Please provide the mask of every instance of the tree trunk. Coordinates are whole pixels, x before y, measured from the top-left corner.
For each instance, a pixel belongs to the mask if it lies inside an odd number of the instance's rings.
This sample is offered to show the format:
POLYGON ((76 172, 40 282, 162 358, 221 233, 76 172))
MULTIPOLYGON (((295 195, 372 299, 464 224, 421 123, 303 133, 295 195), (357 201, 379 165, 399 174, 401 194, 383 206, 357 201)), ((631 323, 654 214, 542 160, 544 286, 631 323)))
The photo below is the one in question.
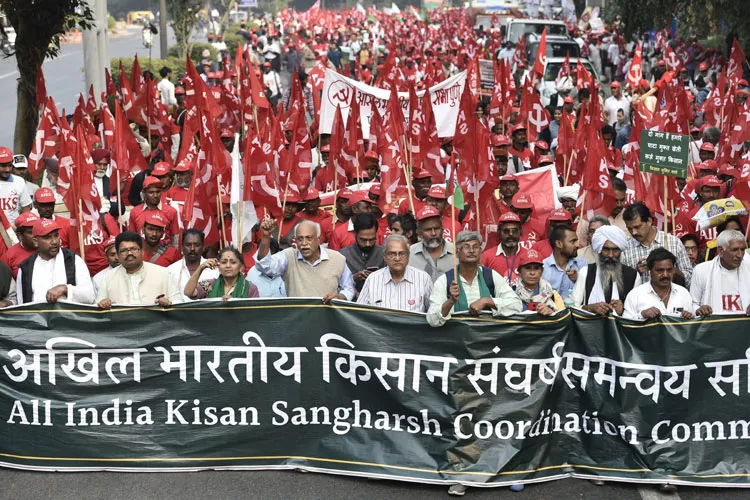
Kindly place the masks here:
POLYGON ((39 112, 36 102, 36 77, 37 67, 43 63, 46 47, 39 48, 34 46, 38 37, 33 26, 21 19, 17 30, 16 57, 19 74, 17 93, 17 111, 15 127, 14 152, 20 154, 28 155, 32 148, 39 120, 39 112))

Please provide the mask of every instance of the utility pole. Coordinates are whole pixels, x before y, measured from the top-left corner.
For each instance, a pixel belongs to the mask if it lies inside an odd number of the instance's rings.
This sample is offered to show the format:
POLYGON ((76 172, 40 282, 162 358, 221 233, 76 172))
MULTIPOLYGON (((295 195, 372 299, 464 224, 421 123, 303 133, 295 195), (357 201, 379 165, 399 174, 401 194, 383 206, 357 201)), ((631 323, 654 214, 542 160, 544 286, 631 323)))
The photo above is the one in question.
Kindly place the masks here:
POLYGON ((104 68, 108 67, 109 63, 108 36, 108 25, 107 4, 107 0, 94 0, 88 4, 93 12, 93 27, 89 30, 84 30, 82 34, 83 40, 83 48, 85 71, 85 86, 84 93, 92 84, 94 88, 94 95, 98 96, 101 92, 105 90, 105 83, 104 68))
POLYGON ((162 59, 167 59, 168 55, 168 47, 167 24, 167 17, 166 0, 160 0, 159 4, 160 20, 159 24, 160 40, 160 54, 162 59))

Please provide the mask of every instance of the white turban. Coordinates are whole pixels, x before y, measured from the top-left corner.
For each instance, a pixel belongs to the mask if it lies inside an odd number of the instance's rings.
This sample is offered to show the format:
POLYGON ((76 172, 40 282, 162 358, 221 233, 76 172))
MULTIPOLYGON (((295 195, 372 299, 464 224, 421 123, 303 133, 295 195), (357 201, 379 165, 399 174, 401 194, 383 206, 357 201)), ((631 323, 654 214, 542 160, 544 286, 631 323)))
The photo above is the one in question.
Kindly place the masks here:
POLYGON ((565 199, 570 199, 577 200, 579 192, 579 186, 576 184, 569 186, 563 186, 558 188, 557 193, 558 199, 561 201, 565 199))
POLYGON ((597 254, 601 252, 606 241, 609 241, 616 245, 620 250, 624 250, 627 244, 627 236, 624 231, 618 227, 613 225, 605 225, 598 228, 594 233, 591 239, 591 246, 593 251, 597 254))

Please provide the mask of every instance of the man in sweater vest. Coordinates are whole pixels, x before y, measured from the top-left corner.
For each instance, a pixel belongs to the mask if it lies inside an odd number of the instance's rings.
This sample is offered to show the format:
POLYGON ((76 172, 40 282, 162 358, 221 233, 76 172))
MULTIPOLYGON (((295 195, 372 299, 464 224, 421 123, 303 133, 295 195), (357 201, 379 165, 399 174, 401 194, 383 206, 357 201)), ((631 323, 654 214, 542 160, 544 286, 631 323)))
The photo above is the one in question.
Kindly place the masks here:
POLYGON ((41 302, 55 303, 61 300, 89 304, 94 302, 94 290, 89 270, 82 258, 69 250, 61 247, 60 227, 54 219, 40 219, 35 225, 32 233, 38 250, 24 261, 19 267, 18 276, 18 303, 41 302))
POLYGON ((351 301, 355 295, 354 280, 343 256, 335 250, 320 248, 320 225, 310 221, 301 221, 295 228, 296 248, 292 247, 271 255, 269 251, 271 234, 276 230, 275 221, 265 218, 260 227, 262 235, 256 258, 256 268, 263 274, 269 277, 281 276, 284 280, 288 297, 322 297, 324 303, 329 303, 332 299, 347 300, 351 301))
POLYGON ((579 270, 577 280, 573 290, 573 299, 576 306, 593 313, 600 315, 607 315, 611 313, 622 316, 626 297, 633 289, 641 284, 641 279, 636 270, 621 263, 621 254, 627 243, 627 235, 618 227, 614 225, 603 225, 594 232, 591 239, 591 246, 597 257, 597 262, 579 270))

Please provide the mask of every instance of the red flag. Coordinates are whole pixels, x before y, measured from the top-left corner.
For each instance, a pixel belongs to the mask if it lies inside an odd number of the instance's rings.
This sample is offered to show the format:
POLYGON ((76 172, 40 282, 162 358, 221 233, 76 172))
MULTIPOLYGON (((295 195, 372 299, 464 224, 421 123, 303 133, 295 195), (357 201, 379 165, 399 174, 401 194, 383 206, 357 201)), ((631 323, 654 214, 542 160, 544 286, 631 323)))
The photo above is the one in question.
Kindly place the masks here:
POLYGON ((188 55, 186 58, 186 75, 183 81, 185 84, 185 103, 188 108, 195 106, 200 110, 206 111, 214 118, 218 117, 221 113, 221 107, 209 90, 206 84, 200 76, 188 55))
POLYGON ((336 109, 329 143, 330 149, 329 164, 323 169, 318 171, 317 175, 322 176, 321 182, 327 192, 348 185, 348 173, 345 168, 347 162, 342 157, 346 131, 342 115, 340 105, 336 109))
POLYGON ((290 147, 287 158, 285 171, 289 174, 289 181, 295 185, 301 193, 306 191, 310 185, 312 177, 312 156, 309 133, 307 127, 303 110, 299 108, 293 122, 292 137, 290 147))
POLYGON ((743 78, 743 67, 746 62, 745 56, 739 43, 737 38, 735 37, 731 50, 729 59, 727 63, 726 75, 729 82, 736 83, 743 78))
MULTIPOLYGON (((417 96, 414 86, 409 85, 409 114, 408 137, 408 144, 410 152, 410 164, 414 170, 418 170, 422 168, 423 164, 423 152, 421 148, 421 144, 422 138, 425 132, 424 112, 422 104, 417 96)), ((429 90, 424 93, 429 95, 429 90)))
POLYGON ((107 95, 114 96, 118 96, 119 94, 116 88, 113 80, 110 73, 109 68, 105 68, 106 93, 107 95))
POLYGON ((521 62, 526 62, 526 46, 525 37, 521 37, 518 42, 516 46, 512 61, 516 65, 521 62))
POLYGON ((431 103, 431 96, 429 92, 425 92, 422 98, 422 107, 424 114, 424 128, 420 140, 420 150, 423 162, 422 167, 429 172, 434 183, 441 183, 445 181, 445 170, 442 163, 441 152, 441 142, 439 137, 431 103))
POLYGON ((142 84, 144 81, 142 73, 137 54, 134 56, 134 61, 131 67, 131 72, 130 87, 135 95, 140 94, 142 84))
MULTIPOLYGON (((99 130, 99 135, 103 144, 105 149, 111 150, 114 144, 115 138, 115 118, 112 114, 108 105, 106 102, 102 102, 101 107, 99 130)), ((115 103, 119 106, 119 102, 115 103)))
POLYGON ((245 177, 243 199, 253 201, 256 207, 265 207, 274 212, 278 210, 282 205, 279 199, 279 192, 277 186, 277 175, 274 175, 268 156, 264 151, 260 138, 253 128, 249 126, 245 150, 243 157, 243 165, 245 177))
POLYGON ((36 105, 38 109, 44 106, 47 100, 47 94, 45 80, 41 66, 37 64, 36 85, 36 105))
POLYGON ((642 68, 642 52, 640 40, 636 47, 635 52, 626 80, 627 84, 631 89, 635 89, 640 85, 640 81, 643 79, 642 68))
MULTIPOLYGON (((575 147, 575 134, 573 125, 573 121, 569 113, 562 112, 558 130, 558 146, 555 155, 556 168, 558 175, 563 177, 564 185, 570 185, 569 178, 573 163, 571 155, 575 147)), ((576 171, 574 174, 574 179, 580 178, 580 174, 576 171)))
MULTIPOLYGON (((402 146, 403 128, 403 118, 398 124, 396 116, 402 116, 400 103, 397 96, 394 100, 395 91, 393 89, 388 103, 383 125, 379 131, 378 145, 381 158, 381 195, 379 201, 379 205, 384 214, 397 204, 396 193, 400 184, 404 183, 403 173, 405 169, 404 151, 402 146)), ((373 115, 378 115, 377 107, 375 108, 373 115)))
POLYGON ((96 112, 98 107, 96 103, 96 99, 94 93, 93 84, 91 84, 89 89, 88 98, 86 102, 86 107, 85 107, 87 115, 91 118, 96 112))
POLYGON ((536 55, 536 59, 531 71, 536 76, 537 80, 543 77, 547 61, 546 52, 546 45, 547 31, 546 26, 543 30, 536 55))
POLYGON ((251 66, 249 69, 249 80, 253 105, 254 105, 258 108, 270 108, 270 104, 264 91, 264 87, 261 83, 255 71, 255 67, 251 66))
POLYGON ((666 43, 664 50, 664 59, 669 70, 671 71, 678 72, 681 65, 681 61, 670 45, 666 43))
POLYGON ((120 94, 122 98, 123 111, 127 114, 132 108, 134 104, 135 98, 132 88, 129 81, 126 77, 122 62, 120 62, 119 72, 120 76, 120 94))
POLYGON ((61 135, 59 117, 54 101, 53 97, 48 97, 45 104, 32 148, 28 158, 28 163, 29 171, 33 179, 36 179, 40 172, 43 165, 41 161, 43 157, 50 157, 58 153, 60 149, 61 135))
POLYGON ((362 172, 365 162, 364 139, 361 124, 360 107, 355 93, 350 108, 344 140, 342 158, 346 161, 348 170, 356 174, 357 170, 362 172))

